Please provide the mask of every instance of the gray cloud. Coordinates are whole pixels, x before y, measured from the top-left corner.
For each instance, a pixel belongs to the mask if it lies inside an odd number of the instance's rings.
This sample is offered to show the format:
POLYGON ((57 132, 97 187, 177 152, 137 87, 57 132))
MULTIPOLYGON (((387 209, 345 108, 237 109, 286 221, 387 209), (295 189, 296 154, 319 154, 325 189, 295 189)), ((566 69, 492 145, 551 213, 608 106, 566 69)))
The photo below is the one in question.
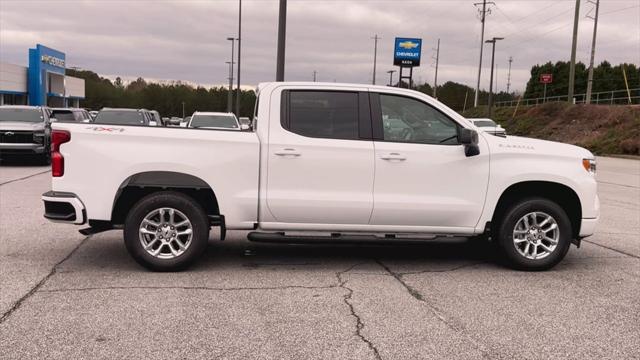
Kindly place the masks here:
MULTIPOLYGON (((26 1, 0 0, 0 61, 25 64, 27 60, 27 49, 39 43, 67 52, 67 65, 125 77, 143 76, 147 78, 183 80, 201 84, 223 84, 227 82, 230 45, 226 38, 237 34, 237 0, 183 1, 26 1)), ((480 23, 472 1, 441 0, 437 1, 369 1, 289 0, 286 76, 287 80, 310 80, 315 69, 321 81, 369 83, 372 77, 373 35, 379 34, 377 81, 382 84, 389 80, 386 71, 392 69, 392 49, 394 36, 423 37, 423 65, 414 72, 415 79, 432 83, 434 72, 432 57, 437 38, 441 39, 439 83, 451 80, 474 86, 477 73, 480 33, 480 23)), ((499 36, 507 37, 497 45, 496 60, 499 70, 498 84, 500 89, 506 88, 507 57, 513 56, 512 89, 523 89, 532 65, 549 61, 567 60, 570 52, 574 0, 535 1, 495 0, 497 5, 487 19, 486 37, 499 36)), ((244 0, 243 4, 242 83, 249 85, 274 80, 278 0, 244 0)), ((601 4, 596 61, 640 63, 640 3, 636 0, 602 0, 601 4)), ((578 50, 578 60, 588 63, 593 22, 585 16, 593 6, 584 0, 581 11, 578 50)), ((487 88, 490 59, 486 46, 482 85, 487 88)))

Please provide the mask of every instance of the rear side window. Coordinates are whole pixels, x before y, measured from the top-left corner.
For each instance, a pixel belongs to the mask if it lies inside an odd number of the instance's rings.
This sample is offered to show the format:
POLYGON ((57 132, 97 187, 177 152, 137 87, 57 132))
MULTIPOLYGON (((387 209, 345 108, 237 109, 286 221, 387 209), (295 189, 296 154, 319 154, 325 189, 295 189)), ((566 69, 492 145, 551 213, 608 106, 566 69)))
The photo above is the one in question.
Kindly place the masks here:
POLYGON ((297 134, 310 137, 355 140, 359 140, 359 100, 357 92, 330 91, 298 91, 293 90, 283 93, 283 107, 282 126, 286 129, 297 134))

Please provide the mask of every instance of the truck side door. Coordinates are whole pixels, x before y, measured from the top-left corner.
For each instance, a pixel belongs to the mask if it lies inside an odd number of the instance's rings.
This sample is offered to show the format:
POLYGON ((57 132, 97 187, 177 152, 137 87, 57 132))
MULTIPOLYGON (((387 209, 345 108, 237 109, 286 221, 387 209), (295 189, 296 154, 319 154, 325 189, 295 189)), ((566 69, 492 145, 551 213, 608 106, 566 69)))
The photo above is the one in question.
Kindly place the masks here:
POLYGON ((462 126, 434 105, 420 99, 397 94, 371 93, 375 155, 374 209, 371 220, 372 225, 416 226, 454 229, 475 227, 481 215, 485 200, 489 174, 489 153, 486 145, 481 141, 481 155, 466 157, 463 145, 458 143, 457 134, 462 126))
POLYGON ((319 88, 275 90, 270 101, 281 105, 280 119, 272 118, 269 129, 268 162, 266 201, 269 212, 280 223, 315 224, 368 224, 373 206, 374 152, 371 136, 371 123, 368 92, 359 88, 319 88))

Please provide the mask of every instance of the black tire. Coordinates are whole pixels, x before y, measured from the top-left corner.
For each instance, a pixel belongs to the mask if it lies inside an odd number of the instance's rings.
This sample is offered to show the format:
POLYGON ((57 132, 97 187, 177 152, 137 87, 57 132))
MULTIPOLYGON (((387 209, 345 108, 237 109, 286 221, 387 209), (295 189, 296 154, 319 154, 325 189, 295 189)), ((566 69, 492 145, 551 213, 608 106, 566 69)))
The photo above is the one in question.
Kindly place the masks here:
POLYGON ((534 271, 548 270, 558 264, 566 255, 571 244, 572 236, 572 228, 570 220, 565 211, 557 204, 549 200, 541 198, 529 198, 520 201, 509 207, 503 214, 502 219, 498 225, 495 237, 498 246, 503 259, 507 266, 517 270, 534 271), (540 259, 531 259, 526 257, 518 251, 514 242, 514 232, 517 222, 526 215, 533 212, 540 212, 550 215, 555 221, 559 232, 558 237, 558 242, 555 249, 545 257, 540 259))
POLYGON ((194 200, 188 196, 177 192, 165 191, 148 195, 135 204, 128 214, 124 226, 124 241, 129 254, 141 265, 152 271, 180 271, 190 266, 203 254, 208 242, 209 232, 209 223, 207 215, 201 206, 194 200), (191 241, 184 252, 174 258, 166 259, 155 257, 149 253, 144 248, 139 235, 141 225, 146 215, 159 208, 172 208, 184 214, 191 223, 192 231, 191 241))

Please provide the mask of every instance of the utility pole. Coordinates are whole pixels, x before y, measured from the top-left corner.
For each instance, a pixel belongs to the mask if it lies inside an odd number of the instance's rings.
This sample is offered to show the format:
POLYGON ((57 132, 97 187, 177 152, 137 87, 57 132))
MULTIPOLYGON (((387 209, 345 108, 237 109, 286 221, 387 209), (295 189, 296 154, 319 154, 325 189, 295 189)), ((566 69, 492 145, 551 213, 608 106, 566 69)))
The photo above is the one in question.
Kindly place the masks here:
POLYGON ((389 78, 389 82, 388 86, 393 86, 393 73, 397 71, 395 70, 390 70, 386 72, 388 73, 390 77, 389 78))
POLYGON ((185 103, 186 102, 182 101, 182 117, 184 121, 185 115, 185 103))
POLYGON ((499 71, 498 70, 498 65, 496 62, 495 67, 495 90, 497 95, 499 93, 498 84, 499 71))
POLYGON ((233 96, 232 92, 233 82, 233 62, 227 62, 228 65, 229 63, 229 78, 228 76, 229 84, 228 97, 227 112, 232 112, 233 110, 233 96))
POLYGON ((377 55, 377 46, 378 40, 382 39, 376 34, 375 35, 372 39, 374 39, 374 54, 373 69, 372 84, 375 85, 376 83, 376 75, 377 55))
POLYGON ((277 52, 277 60, 276 81, 280 82, 284 80, 284 70, 285 54, 286 32, 286 24, 287 4, 287 0, 279 0, 279 16, 278 29, 277 52))
POLYGON ((231 58, 230 62, 226 62, 231 65, 230 66, 229 81, 228 102, 227 111, 232 113, 233 109, 233 77, 234 79, 233 72, 233 66, 235 62, 234 59, 235 53, 234 48, 235 40, 237 40, 233 37, 228 37, 227 40, 231 41, 231 58))
POLYGON ((497 41, 499 40, 503 40, 505 38, 498 37, 494 37, 490 40, 486 40, 486 43, 491 43, 492 45, 492 53, 491 68, 490 83, 490 87, 488 101, 488 117, 491 118, 492 114, 492 102, 493 82, 494 66, 495 50, 495 46, 497 41))
POLYGON ((313 82, 316 82, 317 80, 317 72, 315 69, 313 72, 313 82))
POLYGON ((480 14, 481 25, 481 29, 480 52, 478 73, 476 90, 474 100, 474 107, 478 107, 479 93, 479 89, 481 76, 482 62, 484 42, 484 35, 486 14, 490 13, 490 9, 487 9, 487 5, 495 5, 495 2, 488 2, 485 0, 481 3, 474 3, 474 6, 482 5, 482 10, 478 10, 480 14))
POLYGON ((513 60, 512 56, 510 56, 508 61, 509 63, 508 71, 507 88, 507 93, 510 94, 511 78, 511 67, 513 60))
POLYGON ((438 77, 439 55, 440 41, 440 39, 438 39, 436 51, 436 56, 435 61, 436 59, 435 71, 434 88, 433 95, 434 93, 434 98, 437 99, 437 95, 438 77))
POLYGON ((239 6, 238 29, 238 39, 237 37, 238 49, 237 83, 236 96, 236 116, 240 118, 241 91, 241 38, 242 40, 241 31, 241 23, 242 19, 241 15, 242 5, 242 0, 239 0, 239 6))
POLYGON ((568 102, 573 103, 574 88, 575 80, 575 68, 576 52, 578 31, 579 13, 580 4, 580 0, 576 0, 574 20, 572 44, 570 66, 569 82, 568 95, 568 102))
POLYGON ((592 43, 591 50, 590 63, 589 67, 587 88, 586 95, 585 103, 590 105, 591 99, 592 89, 594 66, 594 61, 596 41, 597 27, 598 23, 599 5, 599 0, 591 1, 590 2, 595 4, 595 8, 594 25, 592 43))

